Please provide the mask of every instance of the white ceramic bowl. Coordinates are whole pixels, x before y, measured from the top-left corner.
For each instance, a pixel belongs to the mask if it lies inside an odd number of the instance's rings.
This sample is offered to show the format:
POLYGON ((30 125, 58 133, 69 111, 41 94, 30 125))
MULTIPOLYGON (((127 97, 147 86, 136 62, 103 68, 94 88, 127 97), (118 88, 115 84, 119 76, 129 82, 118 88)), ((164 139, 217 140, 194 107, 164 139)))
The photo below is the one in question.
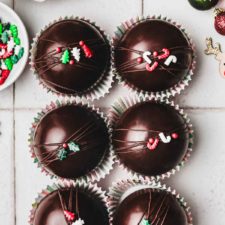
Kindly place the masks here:
POLYGON ((27 32, 25 27, 23 23, 19 17, 11 8, 4 4, 0 2, 0 18, 1 18, 3 22, 9 22, 16 25, 18 27, 19 37, 21 40, 21 46, 24 47, 24 54, 22 58, 19 61, 13 68, 13 69, 4 84, 0 85, 0 91, 4 90, 5 89, 15 82, 22 73, 26 65, 28 59, 29 53, 29 41, 27 32))

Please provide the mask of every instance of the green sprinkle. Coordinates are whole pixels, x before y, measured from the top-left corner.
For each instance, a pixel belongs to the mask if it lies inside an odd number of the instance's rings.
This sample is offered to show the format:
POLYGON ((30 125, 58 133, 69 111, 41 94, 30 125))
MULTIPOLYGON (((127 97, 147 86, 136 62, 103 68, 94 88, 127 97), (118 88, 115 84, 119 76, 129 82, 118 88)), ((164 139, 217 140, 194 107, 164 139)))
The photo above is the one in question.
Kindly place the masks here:
POLYGON ((16 45, 20 45, 21 43, 20 38, 16 37, 15 39, 14 37, 14 41, 16 45))
POLYGON ((3 26, 1 22, 0 24, 0 35, 2 35, 3 31, 3 26))
POLYGON ((10 30, 13 37, 16 38, 18 37, 18 30, 16 25, 10 25, 10 30))
POLYGON ((2 41, 5 45, 7 43, 9 38, 8 35, 7 31, 4 31, 2 34, 2 41))
POLYGON ((4 60, 4 62, 6 66, 8 69, 9 70, 11 71, 13 68, 13 64, 11 58, 8 58, 4 60))
POLYGON ((65 64, 69 63, 70 59, 70 54, 68 49, 64 51, 62 57, 61 56, 61 61, 64 65, 65 64))
POLYGON ((144 219, 143 219, 141 223, 141 225, 151 225, 148 220, 144 219))
POLYGON ((37 158, 35 158, 34 161, 34 163, 38 163, 39 162, 37 158))
POLYGON ((21 59, 24 54, 24 48, 22 47, 19 51, 18 56, 17 54, 18 59, 21 59))
POLYGON ((18 56, 14 55, 12 57, 11 55, 11 60, 13 64, 19 63, 18 62, 19 60, 18 56))
POLYGON ((81 150, 80 149, 79 145, 78 145, 74 142, 72 141, 68 143, 69 150, 73 152, 77 152, 81 150))
POLYGON ((58 154, 58 158, 62 161, 67 158, 67 151, 63 148, 59 150, 58 154))

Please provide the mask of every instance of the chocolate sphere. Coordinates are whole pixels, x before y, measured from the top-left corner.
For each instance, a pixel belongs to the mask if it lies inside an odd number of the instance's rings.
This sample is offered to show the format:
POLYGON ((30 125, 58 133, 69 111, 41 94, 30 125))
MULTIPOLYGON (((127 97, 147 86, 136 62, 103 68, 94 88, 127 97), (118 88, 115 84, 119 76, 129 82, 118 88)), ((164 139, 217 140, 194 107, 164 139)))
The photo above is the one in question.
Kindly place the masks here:
POLYGON ((113 137, 113 144, 116 152, 122 164, 134 171, 143 175, 152 176, 160 175, 165 173, 176 167, 183 159, 188 148, 189 136, 186 121, 172 106, 165 104, 152 101, 153 102, 142 102, 135 105, 126 110, 118 119, 114 126, 113 137))
POLYGON ((186 215, 184 210, 176 198, 171 194, 164 191, 148 189, 142 189, 131 194, 123 200, 117 208, 113 220, 113 225, 127 225, 150 224, 171 225, 187 225, 188 223, 186 215), (144 223, 144 220, 149 222, 144 223))
POLYGON ((70 19, 64 20, 55 23, 41 33, 40 37, 38 38, 34 63, 35 68, 41 81, 51 90, 60 93, 73 95, 86 93, 96 87, 100 83, 101 83, 108 72, 110 64, 110 46, 107 39, 102 31, 94 25, 84 20, 78 19, 70 19))
POLYGON ((46 114, 39 122, 35 131, 33 143, 35 155, 36 155, 39 161, 46 169, 58 177, 71 179, 80 177, 85 175, 99 165, 105 154, 108 154, 109 148, 109 136, 106 124, 102 118, 95 112, 83 106, 73 104, 75 105, 66 105, 55 109, 46 114), (68 150, 68 146, 72 140, 75 146, 74 152, 68 150), (65 151, 65 157, 60 158, 59 153, 63 148, 65 151), (68 145, 64 146, 64 144, 68 145))
POLYGON ((175 26, 165 21, 154 19, 149 19, 137 23, 125 32, 123 36, 114 44, 114 64, 116 73, 131 87, 140 90, 138 91, 154 92, 158 92, 166 90, 174 86, 184 79, 190 69, 193 58, 193 51, 185 34, 175 26))
MULTIPOLYGON (((108 225, 109 223, 108 215, 107 210, 103 203, 98 199, 90 194, 85 192, 82 190, 78 190, 77 197, 79 199, 76 199, 76 191, 74 188, 72 199, 72 209, 68 210, 75 214, 75 218, 79 217, 78 216, 78 212, 76 210, 76 201, 78 201, 79 216, 85 223, 85 225, 91 225, 95 220, 95 224, 102 225, 108 225)), ((33 221, 33 225, 67 225, 69 224, 64 215, 64 211, 61 203, 58 191, 55 191, 51 193, 40 202, 35 212, 33 221)), ((60 189, 60 194, 63 202, 68 208, 70 196, 70 189, 60 189)))

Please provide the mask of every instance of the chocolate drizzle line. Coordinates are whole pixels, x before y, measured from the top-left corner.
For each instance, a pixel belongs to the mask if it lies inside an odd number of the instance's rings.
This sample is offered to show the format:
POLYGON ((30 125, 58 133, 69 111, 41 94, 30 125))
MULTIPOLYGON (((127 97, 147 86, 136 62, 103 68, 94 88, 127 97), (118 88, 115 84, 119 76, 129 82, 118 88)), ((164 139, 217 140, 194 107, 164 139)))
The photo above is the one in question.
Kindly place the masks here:
MULTIPOLYGON (((146 145, 147 140, 139 141, 125 141, 117 139, 113 139, 113 141, 123 143, 129 143, 130 145, 125 147, 117 148, 116 151, 117 153, 122 154, 127 154, 132 152, 143 151, 141 150, 146 150, 148 149, 146 145), (132 148, 137 148, 135 147, 143 147, 143 149, 134 149, 132 148), (129 151, 124 151, 124 150, 128 150, 129 151)), ((152 130, 130 129, 125 129, 121 128, 119 129, 115 129, 115 132, 126 131, 143 132, 154 133, 158 134, 162 132, 166 134, 168 134, 172 133, 176 131, 180 131, 182 130, 184 131, 188 129, 188 128, 187 124, 184 128, 184 126, 173 129, 169 131, 164 131, 152 130)), ((151 137, 155 138, 155 135, 151 137)))
MULTIPOLYGON (((140 51, 135 49, 131 49, 123 47, 118 47, 117 50, 122 51, 126 51, 135 53, 139 56, 136 58, 131 60, 123 63, 118 67, 118 71, 124 73, 128 73, 141 72, 146 70, 147 69, 133 70, 128 70, 131 69, 133 67, 147 62, 143 61, 142 63, 138 63, 137 61, 138 57, 141 57, 145 51, 140 51)), ((170 70, 174 71, 172 70, 180 71, 184 69, 188 69, 178 62, 176 63, 180 65, 185 68, 167 68, 165 67, 161 64, 158 65, 160 66, 155 69, 158 70, 165 70, 170 74, 174 76, 177 76, 170 70)), ((178 47, 169 48, 170 52, 171 50, 175 50, 173 52, 174 55, 177 51, 179 52, 183 52, 186 54, 187 54, 193 50, 189 47, 183 46, 176 46, 178 47)), ((155 59, 153 55, 150 55, 149 58, 154 61, 155 59)))
MULTIPOLYGON (((79 145, 81 149, 80 153, 81 152, 88 151, 92 149, 92 148, 97 146, 100 144, 93 140, 83 141, 81 141, 85 138, 86 138, 96 130, 97 128, 94 122, 89 122, 85 124, 80 128, 76 131, 69 137, 63 142, 59 143, 51 143, 35 144, 31 146, 35 148, 33 149, 40 147, 47 147, 56 146, 56 149, 49 151, 51 152, 47 152, 40 154, 36 154, 39 155, 44 156, 40 163, 45 164, 43 165, 47 166, 55 161, 59 160, 57 156, 59 151, 62 148, 64 143, 68 143, 69 141, 73 141, 79 145)), ((72 156, 78 153, 76 152, 71 152, 73 153, 69 153, 68 156, 72 156)))
POLYGON ((149 199, 147 208, 144 212, 138 224, 136 225, 140 225, 140 224, 144 218, 147 211, 146 221, 147 219, 150 223, 150 225, 163 225, 164 223, 170 207, 169 204, 169 200, 168 195, 166 192, 165 195, 161 197, 163 198, 159 198, 154 207, 151 210, 152 200, 152 194, 150 190, 149 195, 149 199))
MULTIPOLYGON (((63 199, 62 194, 61 195, 60 190, 58 190, 58 194, 60 201, 61 206, 63 211, 64 217, 66 221, 68 224, 69 225, 70 225, 74 222, 72 221, 68 221, 66 217, 65 216, 64 211, 68 211, 72 213, 73 213, 73 189, 71 186, 70 190, 70 194, 69 197, 68 208, 66 202, 65 203, 65 199, 63 199)), ((81 218, 80 217, 79 210, 78 193, 78 188, 76 188, 76 209, 75 209, 76 211, 77 219, 81 218)))

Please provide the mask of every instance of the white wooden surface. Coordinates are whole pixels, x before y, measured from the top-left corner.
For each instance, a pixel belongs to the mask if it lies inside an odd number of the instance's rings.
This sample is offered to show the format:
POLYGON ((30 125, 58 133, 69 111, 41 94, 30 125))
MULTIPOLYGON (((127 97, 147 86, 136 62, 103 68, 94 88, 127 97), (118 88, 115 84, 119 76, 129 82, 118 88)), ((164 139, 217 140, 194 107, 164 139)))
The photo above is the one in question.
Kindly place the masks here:
MULTIPOLYGON (((194 79, 189 88, 177 98, 176 102, 181 104, 189 114, 196 128, 196 142, 193 154, 188 164, 177 174, 165 182, 178 190, 188 201, 192 208, 196 225, 225 225, 225 197, 224 193, 225 187, 224 173, 225 169, 225 145, 223 141, 225 132, 225 82, 218 74, 218 64, 213 58, 204 56, 203 51, 205 47, 204 41, 206 36, 211 36, 222 44, 225 52, 224 39, 213 30, 213 10, 204 12, 193 9, 186 0, 99 0, 48 0, 44 3, 36 3, 31 0, 4 0, 3 2, 14 8, 24 21, 31 38, 48 22, 62 16, 74 15, 83 16, 97 22, 110 36, 121 21, 142 14, 162 14, 180 22, 187 28, 196 44, 198 59, 198 64, 194 79)), ((30 158, 27 139, 28 139, 29 128, 33 118, 38 111, 56 97, 45 92, 38 84, 28 67, 14 86, 0 93, 0 150, 0 225, 26 225, 31 204, 39 191, 53 181, 41 174, 30 158)), ((108 108, 113 101, 119 96, 128 94, 127 90, 116 85, 108 96, 101 100, 94 103, 103 108, 108 108)), ((116 169, 107 180, 99 183, 106 189, 117 177, 126 177, 123 171, 116 169)), ((225 6, 223 2, 219 3, 225 6)))

